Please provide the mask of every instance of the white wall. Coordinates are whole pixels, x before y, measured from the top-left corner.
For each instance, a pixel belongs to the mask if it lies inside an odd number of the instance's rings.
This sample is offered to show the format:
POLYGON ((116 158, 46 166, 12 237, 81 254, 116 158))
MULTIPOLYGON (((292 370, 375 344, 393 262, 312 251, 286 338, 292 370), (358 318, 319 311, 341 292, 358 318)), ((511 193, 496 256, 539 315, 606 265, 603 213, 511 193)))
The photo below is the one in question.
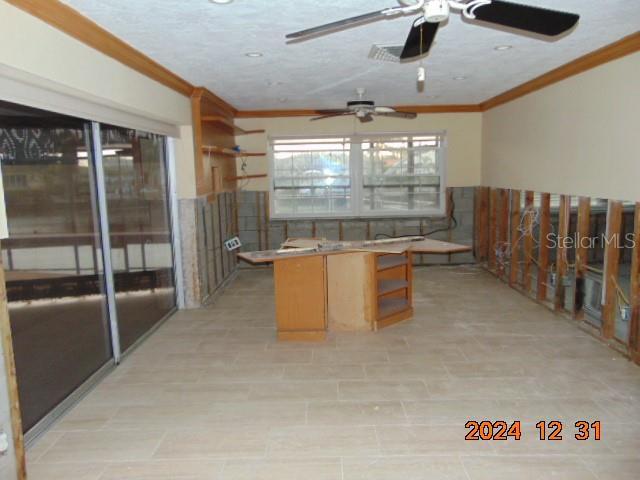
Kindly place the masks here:
MULTIPOLYGON (((181 137, 177 142, 178 182, 178 192, 180 199, 195 196, 195 179, 193 171, 193 155, 190 102, 188 98, 141 74, 76 40, 12 5, 0 0, 0 17, 2 25, 2 39, 0 47, 0 67, 7 67, 41 79, 54 91, 59 91, 118 110, 180 127, 181 137)), ((10 92, 0 91, 0 99, 11 99, 10 92)))
MULTIPOLYGON (((420 114, 416 120, 407 120, 387 118, 376 118, 374 122, 362 124, 350 117, 337 118, 314 122, 310 122, 308 117, 257 118, 237 119, 236 124, 242 128, 249 130, 265 129, 267 133, 236 137, 241 148, 251 152, 267 152, 268 136, 305 135, 321 135, 334 134, 347 135, 355 132, 378 132, 382 133, 393 132, 429 133, 446 131, 448 145, 446 182, 449 187, 479 185, 481 178, 481 131, 482 115, 478 113, 455 113, 451 114, 420 114)), ((268 173, 268 161, 266 157, 249 157, 247 173, 252 174, 268 173)), ((244 189, 248 190, 269 190, 269 179, 258 179, 250 182, 244 189)))
POLYGON ((482 184, 495 187, 504 187, 632 201, 640 200, 640 149, 638 145, 640 134, 640 53, 636 53, 603 65, 491 110, 483 114, 482 184))

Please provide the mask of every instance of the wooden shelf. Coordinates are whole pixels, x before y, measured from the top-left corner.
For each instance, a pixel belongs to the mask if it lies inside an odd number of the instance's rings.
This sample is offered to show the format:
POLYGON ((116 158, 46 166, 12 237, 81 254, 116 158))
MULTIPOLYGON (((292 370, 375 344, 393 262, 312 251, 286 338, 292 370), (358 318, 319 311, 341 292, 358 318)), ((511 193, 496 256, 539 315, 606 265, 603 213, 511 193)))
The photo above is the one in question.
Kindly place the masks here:
POLYGON ((229 177, 225 177, 226 182, 227 181, 231 181, 244 180, 249 179, 264 178, 268 177, 268 174, 255 174, 253 175, 237 176, 229 177))
POLYGON ((407 257, 404 255, 384 255, 378 257, 377 271, 381 271, 393 268, 407 264, 407 257))
POLYGON ((381 296, 408 288, 408 281, 404 280, 378 280, 378 296, 381 296))
POLYGON ((215 123, 230 131, 236 136, 263 133, 265 133, 265 130, 245 130, 237 126, 233 122, 222 116, 212 115, 210 116, 205 116, 201 117, 202 122, 211 123, 215 123))
POLYGON ((411 308, 410 304, 407 298, 388 298, 384 299, 380 299, 378 302, 378 320, 385 318, 411 308))
POLYGON ((203 145, 202 149, 204 153, 212 153, 221 155, 225 155, 235 157, 257 157, 266 156, 266 153, 257 153, 242 151, 237 151, 230 148, 213 145, 203 145))

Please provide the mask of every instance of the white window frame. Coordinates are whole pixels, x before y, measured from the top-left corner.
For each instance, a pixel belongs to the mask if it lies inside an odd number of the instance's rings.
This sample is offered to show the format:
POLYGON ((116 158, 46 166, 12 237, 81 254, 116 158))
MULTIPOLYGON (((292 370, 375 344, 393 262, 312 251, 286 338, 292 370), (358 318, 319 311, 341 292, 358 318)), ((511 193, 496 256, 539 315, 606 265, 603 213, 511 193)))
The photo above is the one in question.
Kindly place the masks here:
POLYGON ((271 218, 277 220, 368 218, 411 218, 444 217, 446 209, 446 188, 448 139, 446 130, 434 132, 366 132, 347 134, 329 134, 315 135, 311 133, 306 135, 286 136, 268 136, 268 154, 269 193, 271 218), (275 207, 275 158, 273 145, 275 141, 310 139, 339 138, 349 138, 351 145, 349 163, 351 186, 351 209, 345 213, 328 212, 330 213, 298 214, 291 213, 285 214, 277 213, 275 207), (361 146, 364 140, 369 139, 396 138, 400 136, 430 136, 440 136, 442 140, 441 146, 435 150, 440 174, 439 208, 434 208, 417 211, 371 211, 362 209, 363 187, 363 155, 361 146))

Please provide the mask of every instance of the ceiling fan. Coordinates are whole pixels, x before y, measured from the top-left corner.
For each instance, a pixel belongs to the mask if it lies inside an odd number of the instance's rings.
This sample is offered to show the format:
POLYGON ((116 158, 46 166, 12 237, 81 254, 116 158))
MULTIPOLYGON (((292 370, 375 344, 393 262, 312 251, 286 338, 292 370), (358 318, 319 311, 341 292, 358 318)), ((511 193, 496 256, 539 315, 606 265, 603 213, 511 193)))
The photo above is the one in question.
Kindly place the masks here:
POLYGON ((449 18, 451 10, 460 11, 463 17, 517 29, 547 36, 556 36, 569 30, 578 22, 580 15, 498 0, 472 0, 468 1, 442 0, 397 0, 401 5, 353 17, 285 35, 289 39, 302 39, 375 20, 404 15, 419 13, 420 15, 413 23, 400 58, 408 59, 428 53, 441 23, 449 18))
POLYGON ((398 111, 391 107, 383 106, 376 106, 374 101, 364 100, 365 89, 359 87, 356 91, 358 95, 358 100, 348 101, 346 109, 317 110, 322 115, 312 118, 311 121, 321 120, 334 117, 345 116, 355 116, 360 122, 365 123, 373 121, 373 116, 381 116, 408 119, 415 119, 418 114, 411 112, 398 111))

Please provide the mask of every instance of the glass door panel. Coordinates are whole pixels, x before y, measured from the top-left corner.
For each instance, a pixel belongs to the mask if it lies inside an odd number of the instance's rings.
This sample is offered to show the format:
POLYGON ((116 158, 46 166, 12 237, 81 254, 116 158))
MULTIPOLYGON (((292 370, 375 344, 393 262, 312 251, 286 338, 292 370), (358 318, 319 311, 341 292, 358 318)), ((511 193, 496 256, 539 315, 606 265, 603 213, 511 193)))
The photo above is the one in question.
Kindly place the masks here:
POLYGON ((138 131, 101 124, 102 149, 111 245, 116 295, 116 306, 120 336, 121 350, 125 351, 137 340, 175 307, 175 295, 167 178, 165 162, 165 143, 163 137, 138 131))
POLYGON ((2 258, 6 273, 8 302, 12 329, 20 400, 25 432, 31 428, 110 359, 111 353, 103 269, 100 257, 100 239, 95 200, 95 179, 85 121, 7 103, 0 101, 0 150, 9 232, 9 238, 2 241, 2 258))

